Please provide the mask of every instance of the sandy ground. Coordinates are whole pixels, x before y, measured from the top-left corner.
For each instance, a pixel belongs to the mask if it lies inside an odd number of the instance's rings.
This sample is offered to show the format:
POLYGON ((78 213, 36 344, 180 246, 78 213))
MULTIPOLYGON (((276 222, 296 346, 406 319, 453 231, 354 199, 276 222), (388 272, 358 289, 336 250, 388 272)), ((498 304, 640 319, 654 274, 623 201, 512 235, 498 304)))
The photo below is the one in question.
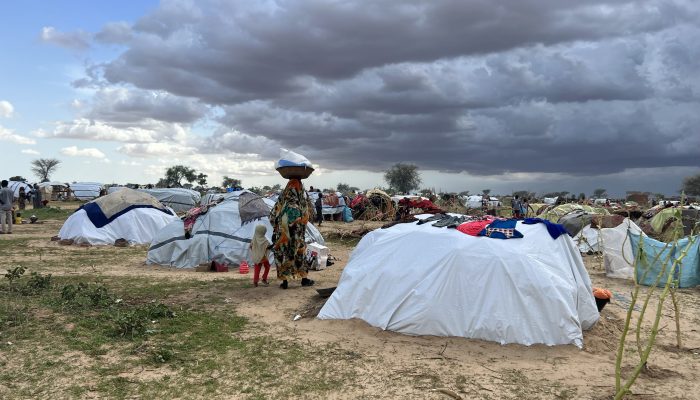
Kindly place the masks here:
MULTIPOLYGON (((237 312, 264 326, 268 334, 284 338, 293 338, 317 346, 332 344, 357 354, 362 360, 358 382, 326 398, 423 398, 446 399, 456 396, 466 399, 537 398, 568 399, 609 399, 613 392, 615 354, 633 286, 631 282, 606 278, 598 258, 587 255, 584 259, 595 287, 609 288, 617 298, 603 310, 599 323, 584 335, 584 349, 573 346, 535 346, 507 345, 455 337, 414 337, 380 330, 360 321, 323 321, 313 318, 324 302, 313 289, 335 287, 353 248, 345 240, 382 224, 356 222, 349 224, 326 222, 321 229, 336 260, 333 266, 310 274, 316 281, 316 288, 302 288, 293 282, 288 290, 280 290, 273 278, 270 287, 244 288, 225 295, 234 304, 238 304, 237 312), (294 315, 302 315, 301 319, 293 321, 294 315)), ((48 240, 60 229, 60 222, 48 221, 43 224, 17 226, 13 238, 32 237, 31 250, 21 259, 54 274, 79 274, 92 273, 109 276, 148 276, 160 279, 209 280, 223 277, 250 280, 253 274, 241 275, 234 271, 224 274, 148 266, 144 265, 146 247, 119 249, 120 257, 114 257, 115 247, 89 248, 59 245, 48 240), (74 252, 94 256, 94 261, 77 268, 62 268, 59 261, 74 252)), ((675 349, 675 332, 671 306, 665 307, 660 332, 649 362, 649 370, 642 374, 633 388, 634 398, 655 399, 700 399, 700 288, 679 290, 682 317, 683 349, 675 349)), ((634 341, 629 338, 624 371, 629 371, 635 358, 634 341)))

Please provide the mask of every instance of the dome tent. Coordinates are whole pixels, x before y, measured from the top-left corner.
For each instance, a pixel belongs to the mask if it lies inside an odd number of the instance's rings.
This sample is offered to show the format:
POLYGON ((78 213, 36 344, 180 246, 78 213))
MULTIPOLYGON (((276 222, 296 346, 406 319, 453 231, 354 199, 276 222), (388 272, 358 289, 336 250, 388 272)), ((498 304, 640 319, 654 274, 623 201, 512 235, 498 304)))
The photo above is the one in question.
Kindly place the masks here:
MULTIPOLYGON (((190 239, 185 238, 184 222, 180 220, 173 222, 161 230, 154 239, 148 252, 147 263, 171 266, 181 268, 194 268, 200 264, 214 260, 236 264, 249 259, 249 245, 257 224, 264 224, 267 228, 266 236, 270 241, 272 234, 272 228, 268 216, 274 202, 245 190, 228 193, 222 196, 220 203, 213 206, 204 214, 199 216, 193 226, 190 239)), ((319 231, 310 222, 307 226, 307 243, 314 242, 325 243, 319 231)))
POLYGON ((582 331, 593 326, 599 317, 593 296, 591 283, 578 250, 570 237, 564 234, 553 240, 543 224, 527 225, 517 222, 517 229, 525 236, 521 239, 504 240, 470 236, 455 230, 415 224, 403 224, 370 232, 358 244, 342 274, 337 288, 317 316, 321 319, 361 319, 378 328, 414 335, 456 336, 527 345, 539 343, 550 345, 567 344, 583 345, 582 331))
POLYGON ((153 196, 167 206, 171 208, 178 213, 182 213, 196 206, 200 202, 201 194, 196 191, 184 188, 156 188, 154 189, 138 189, 138 190, 153 196))
POLYGON ((93 245, 111 245, 118 239, 124 239, 133 244, 141 244, 150 243, 158 231, 177 219, 173 211, 165 207, 153 197, 147 194, 126 188, 117 192, 107 195, 83 205, 65 221, 58 234, 61 239, 72 240, 76 244, 87 243, 93 245))

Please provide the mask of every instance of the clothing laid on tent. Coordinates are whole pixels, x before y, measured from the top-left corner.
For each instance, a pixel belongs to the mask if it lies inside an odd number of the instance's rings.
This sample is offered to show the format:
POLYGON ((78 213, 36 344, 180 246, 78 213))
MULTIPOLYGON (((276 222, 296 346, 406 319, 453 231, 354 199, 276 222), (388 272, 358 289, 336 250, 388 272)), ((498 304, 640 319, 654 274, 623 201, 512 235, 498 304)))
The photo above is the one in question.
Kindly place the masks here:
MULTIPOLYGON (((263 224, 267 227, 266 238, 271 241, 273 231, 268 215, 275 203, 268 199, 262 198, 249 191, 237 191, 221 195, 219 203, 212 203, 205 212, 197 216, 192 223, 190 239, 185 236, 185 223, 181 220, 176 220, 161 230, 153 240, 147 255, 147 263, 165 265, 181 268, 193 268, 202 263, 208 263, 212 261, 238 265, 244 260, 251 263, 249 247, 256 225, 263 224), (260 202, 265 203, 266 215, 257 217, 262 213, 260 202), (241 215, 249 222, 243 223, 241 215)), ((317 228, 309 223, 306 230, 306 243, 314 242, 325 243, 317 228)))
POLYGON ((119 239, 124 239, 132 244, 143 244, 150 243, 159 231, 170 223, 177 220, 175 214, 150 195, 130 189, 125 189, 85 204, 74 213, 65 221, 58 234, 61 239, 72 240, 76 244, 86 243, 93 245, 112 245, 119 239))
POLYGON ((539 343, 550 345, 567 344, 583 345, 583 330, 591 328, 599 318, 590 280, 579 252, 568 235, 552 238, 543 224, 526 225, 518 221, 514 227, 525 236, 517 240, 495 240, 485 237, 474 237, 452 229, 436 228, 425 224, 407 223, 373 231, 364 236, 353 252, 337 287, 318 315, 319 319, 361 319, 378 328, 414 335, 456 336, 527 345, 539 343))
POLYGON ((182 188, 157 188, 155 189, 137 189, 140 191, 150 194, 165 205, 171 208, 178 213, 183 213, 199 204, 201 197, 200 193, 193 190, 182 188))

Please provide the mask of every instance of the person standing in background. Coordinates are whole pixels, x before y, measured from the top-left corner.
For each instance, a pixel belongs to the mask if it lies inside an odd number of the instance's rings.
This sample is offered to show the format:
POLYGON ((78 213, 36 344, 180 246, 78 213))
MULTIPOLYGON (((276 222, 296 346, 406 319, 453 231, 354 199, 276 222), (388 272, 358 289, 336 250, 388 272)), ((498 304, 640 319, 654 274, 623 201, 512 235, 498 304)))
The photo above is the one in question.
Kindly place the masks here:
POLYGON ((3 179, 0 183, 0 234, 12 234, 13 218, 13 214, 12 210, 13 208, 14 194, 12 190, 8 188, 9 181, 3 179))

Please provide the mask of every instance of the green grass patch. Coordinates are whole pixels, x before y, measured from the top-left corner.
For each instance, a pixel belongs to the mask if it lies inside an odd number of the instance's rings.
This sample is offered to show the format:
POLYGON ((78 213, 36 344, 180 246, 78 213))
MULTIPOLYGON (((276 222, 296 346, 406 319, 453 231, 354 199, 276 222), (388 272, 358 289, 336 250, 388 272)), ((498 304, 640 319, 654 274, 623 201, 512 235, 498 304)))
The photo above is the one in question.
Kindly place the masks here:
POLYGON ((52 220, 64 220, 68 218, 76 209, 65 209, 54 207, 45 207, 38 209, 33 209, 21 210, 22 216, 23 218, 28 220, 31 215, 38 217, 39 221, 52 220))
POLYGON ((358 354, 331 345, 317 348, 305 343, 269 336, 263 324, 249 322, 222 300, 233 290, 244 290, 249 285, 239 280, 223 279, 207 282, 158 280, 133 277, 55 276, 27 273, 17 275, 16 270, 10 289, 10 279, 0 278, 0 353, 8 355, 0 358, 0 399, 61 397, 70 398, 84 396, 104 398, 182 398, 207 396, 214 397, 230 396, 254 399, 260 398, 305 397, 310 393, 318 395, 339 389, 357 380, 353 365, 363 362, 358 354), (339 369, 341 363, 351 367, 339 369))

